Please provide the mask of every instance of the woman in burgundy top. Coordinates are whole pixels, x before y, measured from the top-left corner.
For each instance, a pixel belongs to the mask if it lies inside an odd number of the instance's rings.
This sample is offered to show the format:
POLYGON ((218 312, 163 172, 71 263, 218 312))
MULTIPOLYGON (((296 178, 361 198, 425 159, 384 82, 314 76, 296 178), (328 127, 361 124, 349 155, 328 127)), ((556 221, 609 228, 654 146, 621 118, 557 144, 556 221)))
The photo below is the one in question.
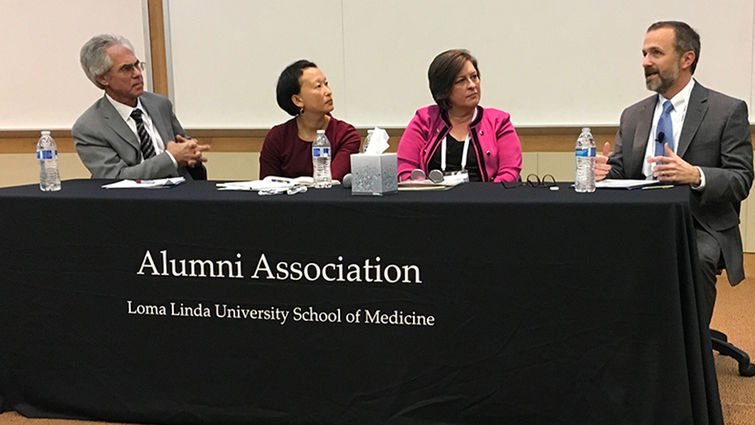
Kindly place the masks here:
POLYGON ((272 128, 266 135, 260 157, 260 179, 270 175, 286 177, 313 176, 312 143, 315 139, 317 130, 324 129, 331 145, 331 171, 333 179, 341 180, 350 170, 350 154, 358 152, 361 141, 361 137, 352 125, 334 118, 330 114, 333 109, 332 91, 324 74, 311 61, 300 60, 285 68, 278 79, 276 91, 278 105, 295 118, 272 128))

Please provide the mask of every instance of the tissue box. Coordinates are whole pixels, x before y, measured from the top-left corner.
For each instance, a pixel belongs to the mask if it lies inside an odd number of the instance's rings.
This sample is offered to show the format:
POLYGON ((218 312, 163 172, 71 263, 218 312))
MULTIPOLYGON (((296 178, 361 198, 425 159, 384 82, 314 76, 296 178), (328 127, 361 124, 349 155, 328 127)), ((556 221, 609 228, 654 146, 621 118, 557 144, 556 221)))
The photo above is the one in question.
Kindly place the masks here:
POLYGON ((360 153, 350 155, 352 182, 352 195, 366 195, 379 196, 398 192, 397 177, 397 153, 369 154, 360 153))

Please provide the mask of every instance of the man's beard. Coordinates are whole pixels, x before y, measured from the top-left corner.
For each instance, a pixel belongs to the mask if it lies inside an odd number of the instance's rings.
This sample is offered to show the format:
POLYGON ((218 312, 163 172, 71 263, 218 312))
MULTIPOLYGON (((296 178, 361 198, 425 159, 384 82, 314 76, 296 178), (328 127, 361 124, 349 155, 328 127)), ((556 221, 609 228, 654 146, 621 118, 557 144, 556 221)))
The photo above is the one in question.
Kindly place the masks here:
POLYGON ((646 80, 646 87, 650 90, 662 94, 666 92, 679 76, 679 67, 677 66, 664 72, 658 72, 657 67, 650 67, 645 69, 646 78, 650 74, 657 73, 658 78, 651 80, 646 80))

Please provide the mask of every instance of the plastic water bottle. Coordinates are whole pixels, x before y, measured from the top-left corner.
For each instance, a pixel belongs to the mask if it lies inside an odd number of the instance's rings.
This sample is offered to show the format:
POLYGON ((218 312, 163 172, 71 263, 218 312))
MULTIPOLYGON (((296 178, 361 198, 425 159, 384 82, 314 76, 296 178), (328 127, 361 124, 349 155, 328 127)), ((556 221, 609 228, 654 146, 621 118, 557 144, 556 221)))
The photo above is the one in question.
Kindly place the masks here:
POLYGON ((41 131, 41 136, 37 144, 36 153, 40 168, 40 189, 43 191, 57 191, 61 189, 61 184, 58 166, 58 151, 54 140, 50 135, 50 131, 41 131))
POLYGON ((595 166, 596 148, 595 141, 590 131, 590 128, 584 127, 576 142, 575 156, 576 160, 575 191, 580 192, 595 192, 595 166))
POLYGON ((331 161, 330 143, 326 135, 324 130, 317 130, 317 135, 313 143, 312 148, 313 171, 314 185, 315 188, 330 188, 332 177, 330 165, 331 161))

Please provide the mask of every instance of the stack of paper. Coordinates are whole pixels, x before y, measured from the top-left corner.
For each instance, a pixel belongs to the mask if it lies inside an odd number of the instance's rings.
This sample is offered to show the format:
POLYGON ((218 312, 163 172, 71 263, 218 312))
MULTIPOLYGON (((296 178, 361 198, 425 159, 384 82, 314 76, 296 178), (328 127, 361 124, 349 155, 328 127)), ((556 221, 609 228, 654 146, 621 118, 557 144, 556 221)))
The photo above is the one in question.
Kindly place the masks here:
POLYGON ((459 173, 446 175, 441 182, 436 183, 429 179, 413 180, 405 180, 398 183, 398 189, 401 191, 434 190, 446 190, 454 187, 460 184, 469 182, 468 175, 465 171, 464 173, 459 173))
POLYGON ((268 176, 261 180, 245 181, 235 182, 217 183, 216 187, 220 190, 262 191, 267 190, 284 190, 296 186, 311 186, 314 184, 314 180, 311 176, 306 176, 294 178, 288 178, 273 176, 268 176))

